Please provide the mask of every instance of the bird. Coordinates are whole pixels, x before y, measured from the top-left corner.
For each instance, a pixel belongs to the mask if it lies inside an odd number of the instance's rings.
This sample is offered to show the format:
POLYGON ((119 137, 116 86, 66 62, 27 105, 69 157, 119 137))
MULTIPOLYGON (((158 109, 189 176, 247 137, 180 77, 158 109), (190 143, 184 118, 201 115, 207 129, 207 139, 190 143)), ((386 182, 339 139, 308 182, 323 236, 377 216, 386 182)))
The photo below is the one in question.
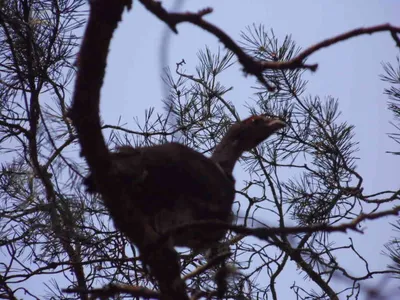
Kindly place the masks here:
MULTIPOLYGON (((185 145, 175 142, 143 147, 119 146, 116 151, 110 153, 112 164, 113 174, 123 188, 123 192, 128 195, 131 203, 117 203, 121 211, 118 215, 123 215, 129 218, 130 209, 139 210, 146 221, 158 235, 163 236, 173 228, 189 225, 197 221, 218 221, 230 223, 232 219, 232 207, 235 196, 235 180, 232 174, 235 164, 244 152, 251 150, 277 131, 285 126, 285 122, 278 118, 274 118, 263 115, 255 115, 231 125, 221 140, 216 146, 211 156, 207 157, 185 145)), ((227 230, 219 228, 215 230, 199 226, 177 231, 172 236, 168 236, 168 242, 174 247, 185 247, 202 251, 210 248, 225 236, 227 230)), ((89 173, 84 182, 88 192, 94 193, 98 192, 93 176, 89 173)), ((125 228, 125 234, 129 235, 129 229, 125 228)), ((121 223, 121 220, 114 220, 115 223, 121 223)))

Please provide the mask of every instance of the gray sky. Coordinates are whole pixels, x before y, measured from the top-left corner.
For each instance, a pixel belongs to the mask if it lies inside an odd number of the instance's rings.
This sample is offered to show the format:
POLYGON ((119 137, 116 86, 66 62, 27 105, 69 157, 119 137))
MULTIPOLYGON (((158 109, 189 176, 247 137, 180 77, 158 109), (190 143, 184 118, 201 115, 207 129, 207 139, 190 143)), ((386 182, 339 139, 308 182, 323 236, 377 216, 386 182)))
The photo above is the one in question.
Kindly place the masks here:
MULTIPOLYGON (((396 145, 385 134, 394 130, 389 122, 393 117, 386 107, 387 97, 382 93, 386 84, 380 81, 378 75, 382 73, 381 62, 394 62, 398 51, 388 33, 379 33, 371 36, 358 37, 323 50, 311 56, 307 62, 319 64, 318 72, 312 74, 308 72, 306 77, 309 81, 306 95, 332 96, 340 100, 340 107, 343 112, 342 119, 356 126, 356 140, 360 142, 359 147, 357 169, 364 177, 364 192, 371 193, 388 189, 400 188, 395 171, 400 166, 399 159, 384 152, 396 149, 396 145)), ((294 41, 303 49, 322 40, 354 28, 389 23, 399 26, 400 1, 345 0, 317 1, 255 1, 222 0, 218 1, 185 1, 181 11, 196 11, 208 6, 213 7, 215 12, 205 18, 217 25, 237 41, 241 31, 253 23, 264 25, 266 29, 272 28, 279 39, 283 41, 284 35, 291 34, 294 41)), ((162 112, 163 92, 162 88, 160 59, 160 41, 166 26, 148 12, 136 1, 132 11, 125 15, 112 43, 105 82, 102 92, 102 115, 106 123, 116 123, 121 114, 123 121, 133 126, 132 117, 137 116, 143 121, 144 110, 152 105, 162 112)), ((194 68, 198 62, 195 54, 206 45, 216 51, 221 44, 216 39, 206 32, 189 24, 180 24, 178 28, 179 34, 170 36, 169 65, 174 70, 175 64, 184 58, 186 62, 185 68, 188 73, 194 73, 194 68)), ((383 249, 383 245, 393 233, 387 223, 395 218, 388 218, 375 222, 363 223, 366 234, 350 234, 363 255, 369 258, 371 270, 384 267, 388 260, 379 254, 383 249)), ((235 87, 226 97, 236 105, 242 117, 246 117, 247 113, 242 104, 251 101, 252 93, 250 86, 254 84, 254 77, 245 77, 237 67, 234 71, 223 77, 223 85, 235 87)), ((287 287, 292 284, 296 272, 294 267, 278 279, 282 299, 290 299, 294 295, 287 287)), ((354 264, 354 257, 344 255, 340 261, 346 266, 350 266, 355 275, 361 275, 361 265, 354 264)), ((339 243, 348 241, 348 235, 336 234, 339 243)))
MULTIPOLYGON (((332 96, 339 99, 343 115, 342 119, 356 126, 357 139, 360 143, 358 170, 364 177, 364 187, 367 194, 382 190, 400 188, 395 171, 400 166, 399 159, 384 153, 388 150, 395 150, 396 145, 385 135, 393 129, 389 123, 393 116, 386 109, 387 98, 382 94, 385 84, 380 81, 378 75, 382 73, 381 62, 394 62, 398 51, 388 33, 380 33, 369 36, 362 36, 325 49, 310 57, 308 63, 319 63, 319 70, 313 74, 308 72, 306 76, 309 81, 306 95, 332 96)), ((389 22, 399 27, 400 0, 377 0, 271 1, 261 0, 241 1, 237 0, 199 1, 184 1, 183 11, 196 11, 208 6, 213 7, 215 12, 205 18, 218 26, 235 39, 239 39, 240 32, 253 23, 264 25, 266 29, 272 28, 278 38, 282 41, 285 35, 290 34, 299 47, 305 48, 324 39, 351 29, 363 26, 370 26, 389 22)), ((102 116, 106 123, 115 124, 121 115, 124 122, 133 125, 132 118, 137 116, 143 120, 144 110, 152 105, 162 112, 163 85, 161 80, 160 51, 160 40, 165 31, 165 25, 145 10, 141 4, 135 1, 132 11, 125 14, 112 42, 105 81, 102 92, 102 116)), ((169 65, 173 70, 175 63, 184 58, 187 63, 185 67, 188 73, 193 73, 197 62, 196 53, 206 45, 216 51, 220 45, 215 37, 189 24, 182 24, 178 26, 179 35, 172 34, 169 52, 169 65)), ((370 259, 370 269, 382 268, 387 263, 387 259, 380 255, 383 245, 393 233, 387 223, 395 218, 388 218, 377 222, 365 222, 366 234, 351 234, 362 255, 370 259)), ((251 101, 252 93, 250 86, 254 84, 254 77, 245 77, 237 67, 223 77, 223 85, 235 87, 226 97, 239 109, 242 118, 248 114, 241 104, 251 101)), ((303 276, 297 276, 297 269, 293 265, 277 279, 280 299, 294 299, 294 294, 289 288, 294 279, 302 281, 303 276)), ((353 257, 342 256, 340 261, 357 275, 361 275, 360 266, 353 263, 353 257)), ((43 286, 36 284, 34 279, 30 281, 32 292, 43 292, 43 286)), ((348 235, 336 234, 338 242, 346 242, 348 235)), ((239 182, 241 173, 236 170, 237 179, 239 182)), ((174 1, 164 1, 172 6, 174 1)))

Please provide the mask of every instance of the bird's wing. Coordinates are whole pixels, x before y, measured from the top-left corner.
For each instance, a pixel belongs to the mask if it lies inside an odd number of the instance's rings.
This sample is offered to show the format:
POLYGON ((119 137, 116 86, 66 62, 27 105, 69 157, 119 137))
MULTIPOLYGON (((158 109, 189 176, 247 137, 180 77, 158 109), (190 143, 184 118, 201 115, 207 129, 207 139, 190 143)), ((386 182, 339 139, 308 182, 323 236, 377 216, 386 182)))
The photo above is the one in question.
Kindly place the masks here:
POLYGON ((113 160, 123 181, 127 180, 132 187, 130 191, 144 210, 154 211, 164 209, 189 208, 198 212, 200 219, 202 214, 219 213, 224 214, 230 212, 234 197, 234 182, 225 174, 210 160, 201 154, 176 142, 157 146, 132 149, 132 153, 113 153, 113 160))

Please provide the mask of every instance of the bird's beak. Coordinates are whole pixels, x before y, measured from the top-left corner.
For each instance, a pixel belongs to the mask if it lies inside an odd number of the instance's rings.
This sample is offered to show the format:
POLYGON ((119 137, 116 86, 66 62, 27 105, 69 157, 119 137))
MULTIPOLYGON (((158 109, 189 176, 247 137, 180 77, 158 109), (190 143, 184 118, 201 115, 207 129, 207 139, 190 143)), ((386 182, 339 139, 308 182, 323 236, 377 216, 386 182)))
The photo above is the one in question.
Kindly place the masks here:
POLYGON ((285 127, 287 123, 282 120, 277 118, 272 118, 274 119, 269 119, 267 123, 267 126, 273 130, 273 132, 274 132, 280 129, 285 127))

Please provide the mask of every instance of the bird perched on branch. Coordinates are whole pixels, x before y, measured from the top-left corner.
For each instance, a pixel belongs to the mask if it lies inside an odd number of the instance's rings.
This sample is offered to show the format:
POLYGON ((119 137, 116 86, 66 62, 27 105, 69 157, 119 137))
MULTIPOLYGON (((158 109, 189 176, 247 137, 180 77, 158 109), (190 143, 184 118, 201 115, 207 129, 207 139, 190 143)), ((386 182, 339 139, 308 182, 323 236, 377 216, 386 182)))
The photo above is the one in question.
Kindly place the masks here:
MULTIPOLYGON (((122 212, 117 214, 129 218, 129 209, 140 210, 154 230, 161 236, 172 228, 192 223, 198 221, 215 221, 230 222, 232 205, 234 201, 235 191, 235 181, 232 175, 233 168, 244 151, 249 151, 285 125, 281 120, 264 116, 252 116, 231 126, 215 149, 210 159, 186 146, 176 143, 168 143, 156 146, 136 148, 125 146, 119 147, 116 152, 111 153, 114 174, 132 203, 116 203, 122 212)), ((205 250, 225 236, 226 230, 220 229, 212 230, 201 227, 194 227, 187 230, 181 230, 168 238, 172 246, 183 246, 198 250, 205 250)), ((89 192, 98 192, 93 175, 86 177, 85 183, 89 192)), ((123 220, 114 220, 119 226, 123 228, 123 220)), ((123 232, 129 236, 129 228, 124 228, 123 232)))

